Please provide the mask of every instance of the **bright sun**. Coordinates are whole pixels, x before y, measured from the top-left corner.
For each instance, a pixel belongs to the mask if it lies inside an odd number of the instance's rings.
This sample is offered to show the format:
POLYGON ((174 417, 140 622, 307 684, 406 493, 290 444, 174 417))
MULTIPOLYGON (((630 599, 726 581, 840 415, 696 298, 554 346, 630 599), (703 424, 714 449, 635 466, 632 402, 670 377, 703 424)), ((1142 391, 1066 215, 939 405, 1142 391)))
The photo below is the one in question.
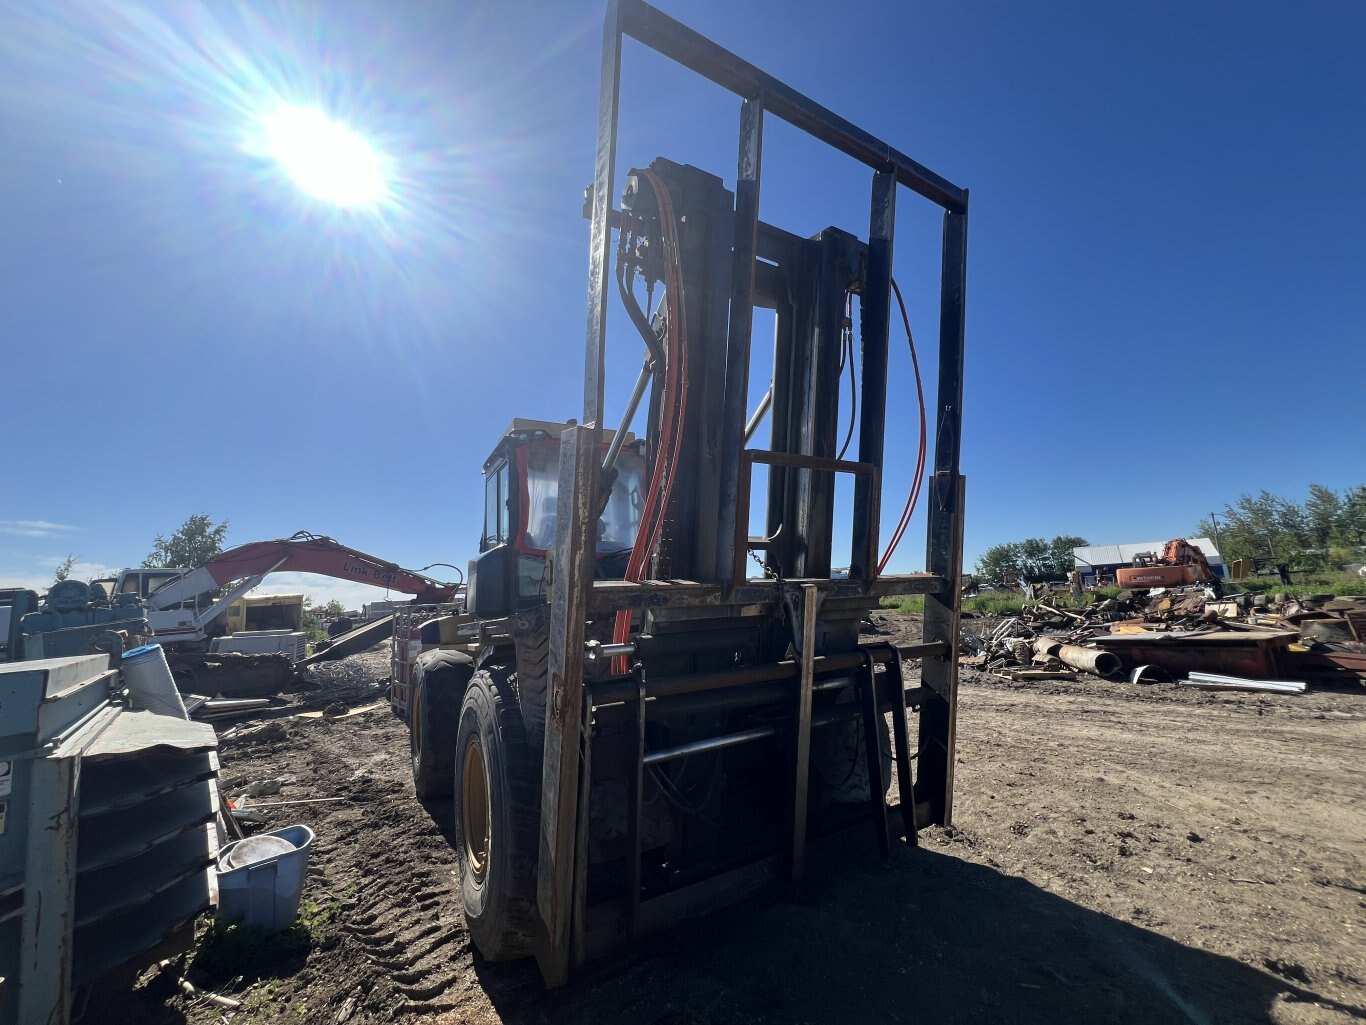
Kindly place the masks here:
POLYGON ((268 152, 300 188, 317 199, 342 207, 361 207, 374 204, 388 197, 389 188, 385 173, 385 161, 363 138, 350 128, 332 120, 316 108, 284 107, 262 119, 268 152))

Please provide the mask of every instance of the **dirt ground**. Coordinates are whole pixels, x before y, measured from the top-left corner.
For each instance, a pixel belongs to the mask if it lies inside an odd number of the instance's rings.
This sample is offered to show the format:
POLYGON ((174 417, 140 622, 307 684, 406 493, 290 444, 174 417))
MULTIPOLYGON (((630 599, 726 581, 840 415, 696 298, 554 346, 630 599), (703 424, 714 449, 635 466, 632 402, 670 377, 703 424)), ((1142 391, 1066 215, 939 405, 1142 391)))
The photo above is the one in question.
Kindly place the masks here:
MULTIPOLYGON (((243 976, 190 974, 244 1001, 236 1012, 173 992, 165 976, 98 1003, 87 1021, 377 1023, 428 1022, 698 1025, 702 1023, 1259 1023, 1336 1023, 1366 1018, 1366 692, 1315 692, 1302 696, 1194 693, 1105 682, 1015 684, 966 673, 961 690, 954 828, 925 830, 920 849, 899 848, 885 867, 861 843, 849 844, 837 860, 814 861, 799 888, 781 887, 588 967, 565 988, 547 994, 532 963, 488 965, 471 948, 461 918, 448 808, 422 805, 412 795, 405 728, 383 708, 342 719, 287 720, 276 730, 222 745, 222 776, 229 781, 286 778, 277 799, 330 798, 328 802, 281 807, 273 826, 305 822, 318 834, 305 902, 310 923, 301 950, 258 959, 243 976)), ((918 632, 913 618, 879 616, 882 632, 900 637, 918 632)))

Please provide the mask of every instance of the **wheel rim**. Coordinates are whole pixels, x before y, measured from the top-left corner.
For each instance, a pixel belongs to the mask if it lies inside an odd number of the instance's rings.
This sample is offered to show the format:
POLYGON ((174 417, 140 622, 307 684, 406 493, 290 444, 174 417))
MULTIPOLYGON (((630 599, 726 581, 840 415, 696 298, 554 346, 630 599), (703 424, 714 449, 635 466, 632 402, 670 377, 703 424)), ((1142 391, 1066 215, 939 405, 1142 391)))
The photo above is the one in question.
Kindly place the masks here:
POLYGON ((463 755, 461 789, 463 846, 467 862, 476 880, 482 883, 487 873, 490 838, 490 823, 488 781, 483 752, 477 736, 470 736, 463 755))

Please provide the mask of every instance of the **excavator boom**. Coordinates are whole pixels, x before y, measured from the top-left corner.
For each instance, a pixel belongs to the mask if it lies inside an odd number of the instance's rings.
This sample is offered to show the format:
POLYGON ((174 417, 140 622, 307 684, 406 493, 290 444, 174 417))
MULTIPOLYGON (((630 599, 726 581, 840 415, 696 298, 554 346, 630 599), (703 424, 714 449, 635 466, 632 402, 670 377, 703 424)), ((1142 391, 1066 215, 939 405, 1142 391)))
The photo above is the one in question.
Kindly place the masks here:
POLYGON ((361 582, 415 596, 423 603, 437 603, 451 600, 456 586, 442 583, 416 572, 348 547, 328 537, 299 532, 289 538, 249 543, 221 553, 155 591, 148 599, 152 610, 165 609, 236 581, 262 577, 271 572, 305 572, 361 582))

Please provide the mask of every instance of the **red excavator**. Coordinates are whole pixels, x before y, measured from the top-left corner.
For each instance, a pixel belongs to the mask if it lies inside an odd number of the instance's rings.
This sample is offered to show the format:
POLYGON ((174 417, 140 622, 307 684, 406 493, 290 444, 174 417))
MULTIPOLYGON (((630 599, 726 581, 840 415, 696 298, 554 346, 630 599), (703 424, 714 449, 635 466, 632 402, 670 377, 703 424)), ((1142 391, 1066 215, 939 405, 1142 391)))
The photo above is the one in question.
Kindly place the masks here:
POLYGON ((1216 583, 1217 579, 1203 552, 1183 538, 1167 541, 1160 556, 1152 552, 1137 554, 1131 566, 1118 569, 1116 573, 1117 583, 1123 588, 1142 588, 1172 587, 1201 583, 1216 583))
POLYGON ((348 547, 328 537, 299 532, 288 538, 250 543, 222 552, 193 569, 125 570, 120 574, 116 590, 137 590, 140 583, 149 608, 149 622, 159 643, 195 643, 213 634, 210 625, 237 599, 261 583, 264 577, 273 572, 306 572, 360 582, 414 596, 421 605, 447 602, 455 595, 456 585, 439 582, 421 574, 348 547), (156 574, 152 587, 131 579, 136 575, 144 577, 156 574), (224 588, 232 588, 213 601, 205 598, 224 588))
MULTIPOLYGON (((214 634, 223 632, 217 624, 230 605, 274 572, 303 572, 362 582, 415 597, 417 604, 444 604, 456 597, 457 585, 444 583, 346 546, 329 537, 300 532, 288 538, 250 543, 222 552, 192 569, 131 569, 122 571, 114 584, 115 593, 139 593, 148 605, 147 619, 156 641, 167 647, 167 657, 182 689, 242 696, 279 692, 295 675, 295 666, 285 655, 250 655, 206 653, 203 649, 214 634)), ((354 646, 336 646, 328 655, 347 654, 354 646)), ((365 642, 375 643, 387 635, 376 633, 365 642)))

